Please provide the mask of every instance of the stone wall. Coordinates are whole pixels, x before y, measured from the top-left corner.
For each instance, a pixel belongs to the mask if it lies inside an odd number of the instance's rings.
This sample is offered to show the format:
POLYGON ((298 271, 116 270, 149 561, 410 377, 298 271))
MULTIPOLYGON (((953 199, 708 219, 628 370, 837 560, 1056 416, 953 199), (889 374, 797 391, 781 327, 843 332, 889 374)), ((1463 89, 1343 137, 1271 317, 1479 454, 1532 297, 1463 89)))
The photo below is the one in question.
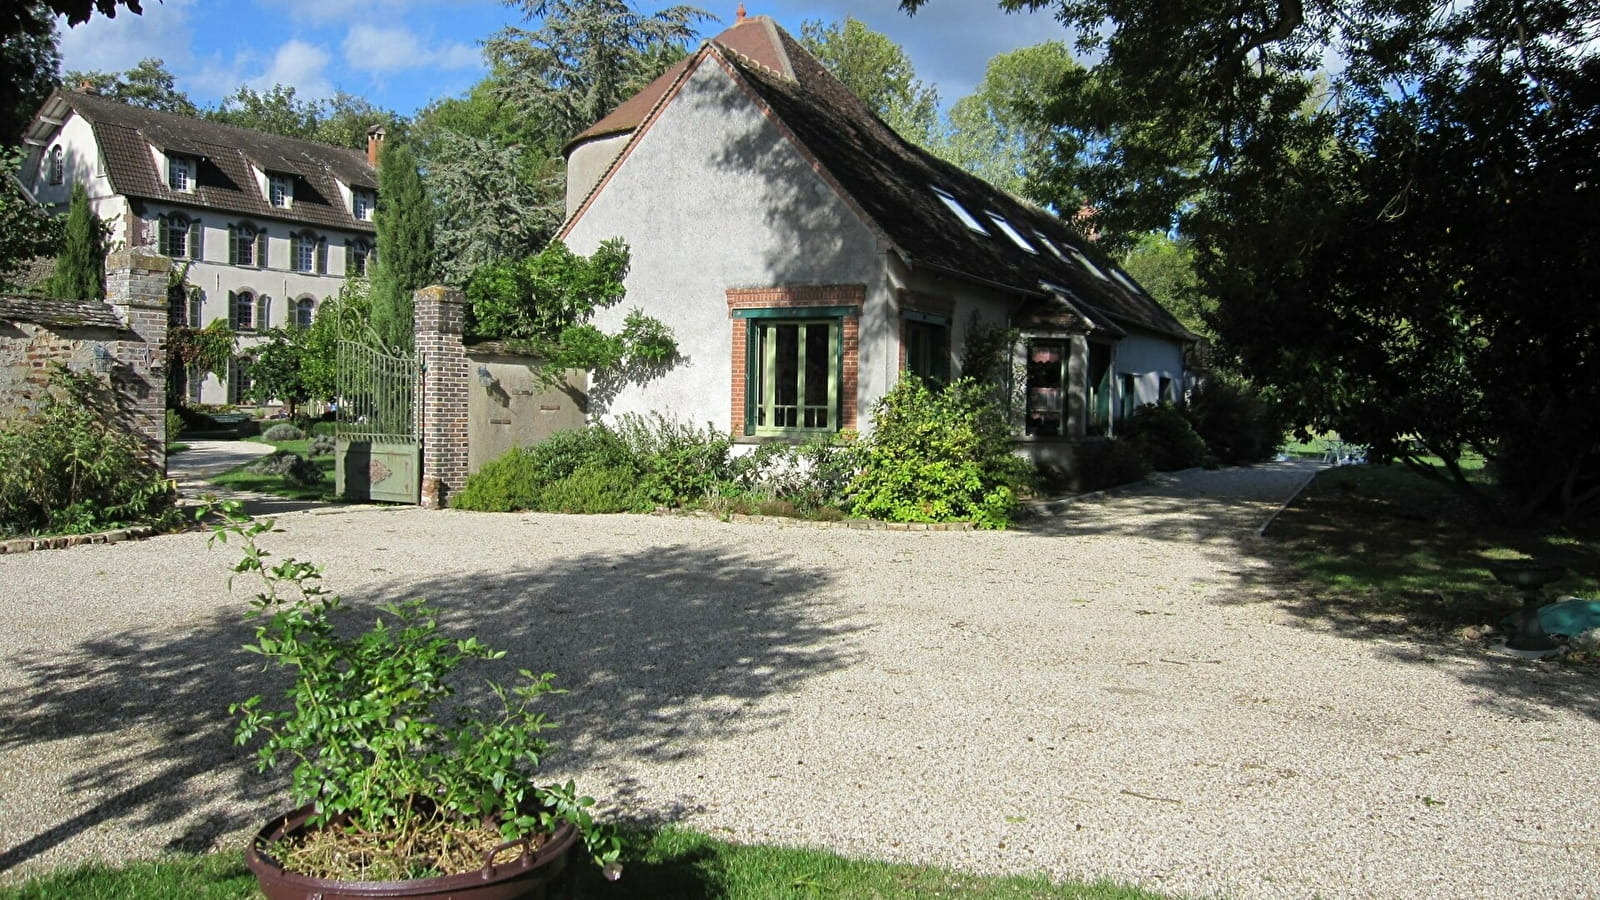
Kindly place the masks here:
POLYGON ((415 345, 422 367, 417 431, 421 439, 421 506, 431 509, 446 508, 450 495, 460 490, 469 474, 488 461, 516 447, 537 443, 559 430, 584 427, 587 412, 586 375, 570 370, 565 384, 548 388, 534 376, 539 361, 497 343, 464 345, 464 297, 460 292, 437 286, 423 289, 414 294, 415 345))
POLYGON ((56 363, 74 371, 90 371, 107 377, 116 390, 119 421, 143 438, 148 457, 164 468, 165 429, 166 291, 170 259, 145 250, 116 251, 107 256, 107 297, 68 301, 0 294, 0 422, 32 414, 44 397, 51 370, 56 363))

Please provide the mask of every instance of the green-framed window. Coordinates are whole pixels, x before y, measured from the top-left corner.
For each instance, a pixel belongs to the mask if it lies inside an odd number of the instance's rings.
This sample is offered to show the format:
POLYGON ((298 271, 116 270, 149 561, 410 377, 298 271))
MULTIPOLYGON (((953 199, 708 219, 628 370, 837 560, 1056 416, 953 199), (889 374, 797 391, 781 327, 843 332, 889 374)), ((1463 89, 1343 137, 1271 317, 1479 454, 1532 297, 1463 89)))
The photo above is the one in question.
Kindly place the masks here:
POLYGON ((914 312, 908 312, 903 315, 902 332, 905 371, 933 382, 946 384, 950 379, 950 325, 948 319, 914 312))
POLYGON ((855 307, 735 309, 733 316, 744 321, 746 334, 744 434, 762 436, 803 436, 840 430, 843 415, 841 386, 844 382, 843 352, 845 319, 858 313, 855 307))

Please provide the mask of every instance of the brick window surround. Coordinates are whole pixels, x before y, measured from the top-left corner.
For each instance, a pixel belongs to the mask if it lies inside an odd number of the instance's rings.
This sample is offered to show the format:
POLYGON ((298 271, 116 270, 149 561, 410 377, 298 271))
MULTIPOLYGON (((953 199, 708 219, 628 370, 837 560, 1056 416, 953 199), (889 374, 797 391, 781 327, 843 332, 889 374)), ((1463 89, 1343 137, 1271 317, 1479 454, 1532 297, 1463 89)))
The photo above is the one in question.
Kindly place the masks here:
POLYGON ((840 429, 855 429, 858 421, 858 398, 859 328, 860 311, 865 301, 866 289, 862 284, 812 285, 730 289, 725 292, 731 321, 731 430, 734 435, 743 435, 746 429, 748 320, 734 315, 739 310, 794 310, 797 316, 803 316, 808 308, 850 307, 852 311, 843 316, 841 324, 841 374, 838 393, 841 408, 839 419, 840 429))

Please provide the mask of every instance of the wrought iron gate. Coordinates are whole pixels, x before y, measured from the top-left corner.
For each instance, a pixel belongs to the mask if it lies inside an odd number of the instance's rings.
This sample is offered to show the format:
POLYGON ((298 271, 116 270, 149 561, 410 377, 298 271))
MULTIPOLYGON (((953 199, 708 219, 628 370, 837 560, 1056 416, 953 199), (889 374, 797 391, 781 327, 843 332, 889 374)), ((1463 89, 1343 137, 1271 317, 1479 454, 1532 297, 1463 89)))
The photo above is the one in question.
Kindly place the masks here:
POLYGON ((361 341, 342 340, 338 343, 336 381, 338 391, 336 423, 336 490, 345 499, 417 504, 420 499, 420 442, 418 434, 417 398, 420 368, 414 355, 396 353, 361 341))

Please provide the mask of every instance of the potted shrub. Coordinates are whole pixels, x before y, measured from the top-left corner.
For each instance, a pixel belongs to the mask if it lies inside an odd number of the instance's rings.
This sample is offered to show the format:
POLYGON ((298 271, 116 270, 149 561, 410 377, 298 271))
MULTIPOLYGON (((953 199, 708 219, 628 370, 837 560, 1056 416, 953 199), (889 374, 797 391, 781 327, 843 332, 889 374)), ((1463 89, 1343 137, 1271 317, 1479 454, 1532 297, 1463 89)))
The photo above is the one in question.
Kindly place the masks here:
POLYGON ((618 838, 591 817, 592 798, 580 796, 573 784, 540 785, 534 777, 548 745, 540 734, 553 726, 532 707, 541 695, 554 691, 552 674, 521 670, 521 683, 510 688, 488 683, 489 703, 452 710, 453 678, 469 661, 504 657, 475 638, 451 639, 439 633, 435 610, 421 599, 386 605, 376 624, 353 636, 337 627, 343 603, 320 585, 320 567, 291 558, 273 562, 256 537, 275 528, 273 520, 249 520, 235 503, 225 504, 212 542, 236 541, 243 554, 233 572, 260 579, 250 615, 259 620, 250 649, 292 676, 279 704, 268 704, 259 694, 229 708, 237 718, 237 743, 258 745, 258 771, 292 765, 291 812, 273 818, 249 844, 247 861, 270 900, 376 897, 533 898, 548 896, 552 884, 572 884, 569 857, 580 841, 609 879, 620 875, 618 838))

